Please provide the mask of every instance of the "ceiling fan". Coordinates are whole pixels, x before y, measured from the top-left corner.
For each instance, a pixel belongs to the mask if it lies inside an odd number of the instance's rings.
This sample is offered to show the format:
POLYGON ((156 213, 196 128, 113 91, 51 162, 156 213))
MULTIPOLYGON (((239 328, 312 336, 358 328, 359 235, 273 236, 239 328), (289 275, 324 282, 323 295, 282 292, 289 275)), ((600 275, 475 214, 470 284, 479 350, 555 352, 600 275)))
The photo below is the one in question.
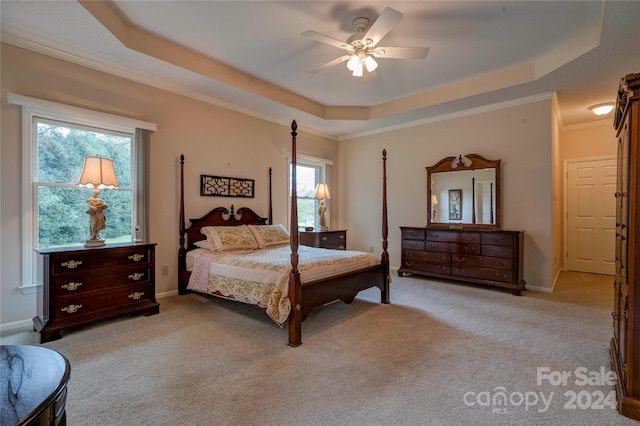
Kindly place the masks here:
POLYGON ((370 19, 363 17, 355 18, 352 23, 356 32, 344 42, 320 33, 309 30, 302 33, 302 35, 333 46, 346 50, 347 54, 322 65, 309 71, 311 73, 317 73, 347 60, 347 68, 351 71, 353 76, 362 77, 368 81, 377 79, 376 69, 378 65, 374 58, 425 59, 430 48, 422 47, 377 47, 378 43, 404 15, 388 6, 370 26, 370 19))

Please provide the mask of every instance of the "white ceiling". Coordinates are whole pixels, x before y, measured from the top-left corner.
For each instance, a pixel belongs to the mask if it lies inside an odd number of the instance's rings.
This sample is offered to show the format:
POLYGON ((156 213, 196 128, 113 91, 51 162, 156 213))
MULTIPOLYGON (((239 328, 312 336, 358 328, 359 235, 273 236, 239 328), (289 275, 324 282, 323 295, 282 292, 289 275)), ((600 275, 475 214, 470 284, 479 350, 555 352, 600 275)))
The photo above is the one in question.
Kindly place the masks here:
POLYGON ((1 41, 20 46, 277 122, 287 123, 296 118, 300 128, 340 139, 382 131, 476 111, 550 97, 555 91, 563 126, 581 125, 604 118, 591 115, 588 105, 614 100, 618 82, 623 75, 640 71, 640 1, 446 1, 339 2, 327 1, 110 1, 102 11, 75 1, 0 1, 1 41), (405 15, 377 45, 431 47, 426 60, 400 59, 379 59, 378 78, 370 83, 352 76, 343 63, 316 74, 306 72, 344 54, 343 50, 300 35, 310 29, 344 41, 353 33, 352 20, 364 16, 373 22, 387 6, 405 15), (102 24, 107 13, 114 11, 124 25, 137 30, 153 43, 140 48, 132 39, 117 38, 116 27, 102 24), (187 60, 194 52, 199 59, 215 60, 211 63, 231 67, 231 76, 187 60), (345 119, 355 112, 360 119, 345 119), (158 44, 158 39, 174 43, 165 45, 158 44), (149 46, 163 46, 155 52, 149 46))

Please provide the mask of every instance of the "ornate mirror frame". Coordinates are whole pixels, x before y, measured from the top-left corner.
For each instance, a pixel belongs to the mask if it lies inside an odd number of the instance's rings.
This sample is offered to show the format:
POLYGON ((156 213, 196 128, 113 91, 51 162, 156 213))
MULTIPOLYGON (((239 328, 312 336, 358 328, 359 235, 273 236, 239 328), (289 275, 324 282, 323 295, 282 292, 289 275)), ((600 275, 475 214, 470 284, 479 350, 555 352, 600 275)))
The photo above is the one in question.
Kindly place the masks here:
MULTIPOLYGON (((501 190, 500 186, 501 178, 501 160, 489 160, 478 154, 468 154, 464 156, 452 157, 444 158, 434 165, 430 167, 426 167, 427 173, 427 228, 436 229, 500 229, 501 203, 501 190), (495 169, 495 184, 491 191, 491 196, 496 198, 491 203, 491 223, 476 223, 476 209, 475 178, 472 178, 472 193, 471 200, 472 218, 471 223, 455 222, 434 222, 432 215, 434 208, 432 201, 432 178, 434 173, 480 170, 483 169, 495 169)), ((454 188, 449 188, 449 194, 459 195, 458 190, 454 188)))

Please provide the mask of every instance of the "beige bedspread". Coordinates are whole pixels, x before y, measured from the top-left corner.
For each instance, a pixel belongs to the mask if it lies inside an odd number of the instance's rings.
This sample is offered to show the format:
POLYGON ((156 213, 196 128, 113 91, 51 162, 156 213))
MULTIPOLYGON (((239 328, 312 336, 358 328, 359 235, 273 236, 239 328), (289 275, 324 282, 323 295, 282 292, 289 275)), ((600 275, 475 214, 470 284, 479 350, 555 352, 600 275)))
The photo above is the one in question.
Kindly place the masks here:
MULTIPOLYGON (((291 248, 287 245, 275 248, 218 253, 200 249, 195 261, 188 285, 188 289, 231 299, 259 306, 266 309, 267 315, 281 327, 287 319, 291 309, 288 293, 288 277, 291 266, 291 248)), ((373 255, 361 252, 321 249, 304 246, 299 246, 299 270, 302 284, 373 266, 380 264, 380 260, 373 255)))

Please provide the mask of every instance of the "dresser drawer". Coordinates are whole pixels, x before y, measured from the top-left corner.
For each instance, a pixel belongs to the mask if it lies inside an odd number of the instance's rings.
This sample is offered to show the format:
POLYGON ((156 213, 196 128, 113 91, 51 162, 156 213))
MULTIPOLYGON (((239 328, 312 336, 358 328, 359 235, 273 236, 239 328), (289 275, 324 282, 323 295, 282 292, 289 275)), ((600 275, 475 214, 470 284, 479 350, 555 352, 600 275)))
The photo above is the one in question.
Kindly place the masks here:
POLYGON ((483 245, 481 253, 483 256, 489 256, 505 258, 513 258, 513 247, 509 246, 503 246, 483 245))
POLYGON ((439 242, 427 241, 425 245, 425 250, 430 251, 436 251, 452 253, 471 254, 480 254, 480 245, 474 244, 449 243, 443 242, 439 242))
POLYGON ((415 229, 402 229, 401 232, 401 236, 403 240, 424 240, 425 238, 425 230, 415 229))
POLYGON ((479 244, 481 240, 479 233, 461 232, 455 232, 434 230, 430 230, 426 232, 426 239, 429 241, 454 242, 461 243, 474 243, 479 244))
POLYGON ((425 241, 423 240, 410 240, 403 239, 402 242, 402 247, 403 249, 416 250, 425 250, 425 241))
POLYGON ((73 252, 70 253, 51 255, 52 268, 51 273, 52 276, 73 272, 86 273, 91 271, 98 267, 102 268, 117 267, 136 264, 149 264, 152 260, 151 248, 145 246, 131 248, 110 250, 108 253, 102 249, 94 249, 93 251, 73 252))
POLYGON ((453 265, 451 269, 451 274, 466 277, 504 282, 513 282, 513 272, 510 270, 502 270, 485 268, 461 266, 453 265))
POLYGON ((127 285, 139 283, 148 283, 151 279, 151 266, 142 266, 140 267, 125 267, 114 270, 110 270, 106 273, 102 274, 77 274, 61 276, 51 280, 51 290, 56 297, 63 297, 97 291, 108 290, 115 286, 127 285))
POLYGON ((96 315, 98 312, 128 305, 134 305, 138 303, 147 303, 154 297, 152 286, 148 284, 138 284, 127 287, 124 287, 108 292, 81 294, 72 297, 56 299, 53 304, 54 314, 57 322, 74 321, 79 318, 86 316, 96 315))
POLYGON ((409 270, 413 270, 422 272, 426 272, 442 274, 450 274, 450 263, 437 263, 411 259, 403 259, 401 267, 409 270))
POLYGON ((505 258, 473 256, 453 254, 452 257, 452 262, 453 266, 470 266, 501 269, 513 269, 513 263, 512 259, 505 258))
POLYGON ((514 237, 512 234, 500 233, 486 233, 481 235, 481 243, 488 245, 513 246, 514 244, 514 237))
POLYGON ((408 250, 403 250, 402 255, 403 259, 414 260, 419 260, 433 262, 446 263, 450 262, 451 255, 447 253, 437 252, 431 252, 408 250))
POLYGON ((346 232, 329 232, 322 234, 319 238, 320 246, 323 247, 327 245, 334 245, 339 244, 346 245, 346 232))
POLYGON ((346 236, 346 230, 334 230, 330 231, 319 231, 299 232, 300 241, 299 239, 300 244, 313 247, 331 249, 346 250, 347 245, 346 236))

